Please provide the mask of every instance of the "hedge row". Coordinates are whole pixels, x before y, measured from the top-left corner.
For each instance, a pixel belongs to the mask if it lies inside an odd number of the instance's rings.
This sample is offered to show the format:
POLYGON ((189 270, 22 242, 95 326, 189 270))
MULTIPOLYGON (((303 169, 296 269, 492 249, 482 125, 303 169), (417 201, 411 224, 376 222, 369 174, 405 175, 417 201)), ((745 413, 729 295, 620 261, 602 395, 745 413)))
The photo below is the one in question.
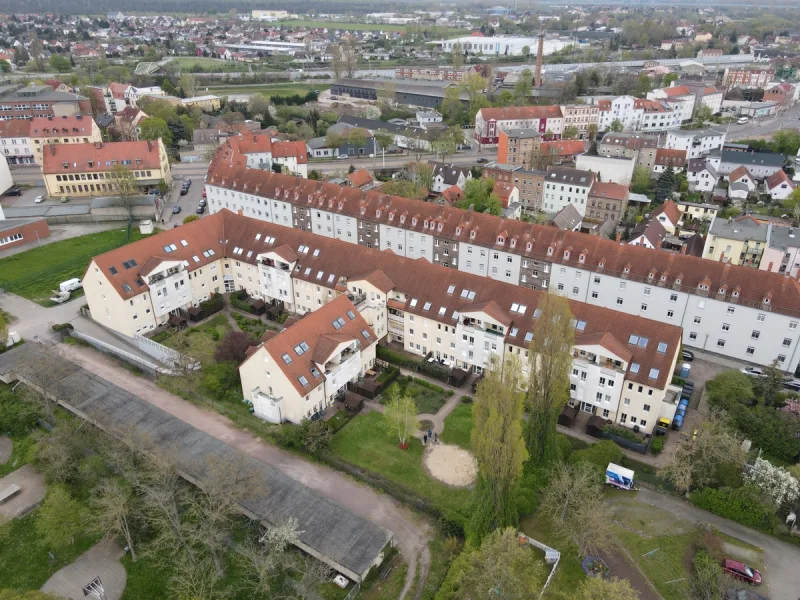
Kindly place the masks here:
POLYGON ((772 534, 776 531, 779 524, 773 508, 761 500, 761 492, 756 486, 746 485, 740 488, 713 488, 707 487, 691 494, 691 501, 698 507, 746 526, 772 534))
POLYGON ((221 311, 224 307, 224 300, 222 295, 215 293, 207 300, 199 304, 199 307, 205 316, 209 316, 221 311))
POLYGON ((398 366, 407 368, 447 383, 449 377, 449 370, 440 366, 440 365, 409 357, 382 345, 378 345, 377 350, 377 357, 398 366))

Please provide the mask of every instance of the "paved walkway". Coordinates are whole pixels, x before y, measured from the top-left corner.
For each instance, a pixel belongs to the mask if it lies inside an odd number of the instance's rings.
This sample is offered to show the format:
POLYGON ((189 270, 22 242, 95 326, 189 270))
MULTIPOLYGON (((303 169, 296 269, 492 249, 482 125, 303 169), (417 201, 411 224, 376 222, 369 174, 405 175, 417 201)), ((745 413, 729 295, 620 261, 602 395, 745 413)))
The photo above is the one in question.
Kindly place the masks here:
POLYGON ((16 484, 20 487, 20 492, 11 499, 0 505, 0 522, 4 519, 11 519, 23 516, 38 506, 44 499, 46 492, 46 487, 44 476, 40 473, 36 472, 30 464, 26 464, 0 479, 0 490, 4 490, 9 486, 16 484))
POLYGON ((180 419, 259 461, 272 466, 290 477, 358 514, 392 531, 397 545, 409 565, 405 586, 400 598, 404 598, 414 585, 418 563, 421 569, 417 585, 422 590, 430 559, 427 550, 427 544, 431 536, 430 526, 426 520, 416 515, 390 497, 351 479, 341 473, 323 465, 307 461, 301 457, 270 445, 246 431, 242 431, 222 415, 193 405, 165 391, 146 378, 138 377, 119 367, 103 355, 89 348, 73 347, 70 351, 70 358, 88 370, 110 381, 180 419))
POLYGON ((103 540, 81 555, 73 562, 54 573, 40 591, 72 600, 84 600, 85 596, 82 591, 83 587, 97 577, 101 580, 107 600, 120 600, 125 589, 127 578, 126 570, 120 562, 120 558, 125 554, 117 542, 110 540, 103 540))
POLYGON ((641 489, 636 494, 636 500, 665 510, 681 518, 697 523, 710 523, 722 532, 763 549, 765 567, 763 572, 765 582, 769 587, 771 600, 797 600, 800 586, 800 547, 743 526, 698 508, 682 500, 647 489, 641 489))
POLYGON ((4 436, 0 436, 0 465, 6 464, 10 458, 12 454, 13 448, 13 443, 11 439, 7 436, 3 435, 4 436))

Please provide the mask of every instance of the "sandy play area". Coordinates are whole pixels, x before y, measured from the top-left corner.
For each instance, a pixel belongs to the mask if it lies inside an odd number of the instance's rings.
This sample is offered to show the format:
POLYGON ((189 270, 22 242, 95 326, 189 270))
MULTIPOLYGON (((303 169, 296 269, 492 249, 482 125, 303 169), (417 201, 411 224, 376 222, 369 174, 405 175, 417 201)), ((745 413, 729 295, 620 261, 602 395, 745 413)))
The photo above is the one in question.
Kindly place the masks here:
POLYGON ((425 466, 432 476, 447 484, 455 486, 468 486, 475 482, 477 471, 477 462, 471 453, 454 445, 442 444, 436 444, 425 455, 425 466))

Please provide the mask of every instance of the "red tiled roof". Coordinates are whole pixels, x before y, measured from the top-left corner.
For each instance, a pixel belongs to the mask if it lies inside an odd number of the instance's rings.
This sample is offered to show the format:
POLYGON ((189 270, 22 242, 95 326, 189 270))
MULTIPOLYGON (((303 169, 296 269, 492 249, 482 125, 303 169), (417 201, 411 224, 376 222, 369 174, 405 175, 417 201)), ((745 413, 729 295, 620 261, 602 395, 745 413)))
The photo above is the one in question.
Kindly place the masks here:
POLYGON ((50 144, 43 148, 43 162, 42 171, 46 174, 51 174, 77 172, 102 172, 111 170, 112 165, 106 165, 106 162, 126 165, 133 170, 144 168, 149 169, 160 169, 159 144, 153 141, 129 141, 123 142, 65 144, 50 144), (88 166, 91 160, 93 166, 88 166))
POLYGON ((91 116, 75 116, 34 117, 30 120, 31 126, 30 133, 31 137, 48 137, 54 134, 59 135, 90 135, 93 129, 93 120, 91 116))
POLYGON ((584 153, 587 150, 584 142, 580 140, 562 140, 558 141, 541 142, 541 154, 551 154, 554 149, 557 156, 571 156, 584 153))
MULTIPOLYGON (((165 231, 95 257, 89 268, 99 268, 122 299, 130 298, 149 290, 146 284, 138 286, 140 266, 124 269, 123 263, 132 259, 139 265, 145 265, 152 256, 163 256, 165 245, 174 244, 177 249, 169 254, 169 260, 188 261, 190 271, 231 255, 235 246, 244 250, 236 259, 254 265, 259 255, 275 247, 308 245, 319 252, 300 253, 292 277, 321 285, 317 273, 324 272, 321 279, 328 288, 329 274, 337 282, 343 277, 348 281, 363 279, 365 271, 391 273, 393 288, 405 294, 406 301, 389 300, 392 306, 402 311, 456 324, 453 314, 475 309, 475 304, 508 323, 506 316, 512 318, 504 342, 526 348, 531 340, 524 339, 535 327, 534 310, 542 298, 542 292, 449 268, 433 265, 423 259, 414 260, 292 228, 283 227, 224 210, 178 228, 165 231), (524 313, 511 311, 512 304, 525 305, 524 313), (474 292, 474 297, 468 301, 466 291, 474 292), (214 250, 214 255, 207 257, 202 252, 214 250), (270 236, 275 238, 274 243, 266 243, 270 236), (117 272, 113 276, 109 268, 113 266, 117 272)), ((620 340, 626 340, 633 334, 648 337, 651 342, 646 348, 629 346, 635 362, 644 366, 638 373, 628 372, 628 379, 663 388, 669 382, 672 353, 661 354, 656 351, 658 341, 665 341, 671 349, 679 347, 682 332, 679 327, 572 300, 570 306, 576 320, 585 322, 584 334, 607 332, 620 340), (649 368, 658 368, 661 372, 656 380, 649 380, 649 368)), ((675 254, 625 246, 606 239, 611 247, 638 250, 651 259, 645 264, 648 268, 657 266, 663 257, 674 258, 675 254)), ((573 247, 586 247, 588 253, 599 246, 597 236, 582 235, 584 243, 577 242, 573 247)), ((542 226, 553 237, 571 237, 554 228, 542 226)), ((708 273, 721 263, 688 257, 700 263, 710 263, 708 273)), ((317 315, 319 311, 305 317, 286 331, 291 330, 317 315)), ((760 281, 757 285, 761 294, 772 287, 760 281)), ((614 258, 609 251, 607 260, 610 267, 614 258)), ((752 282, 752 270, 743 267, 752 282)), ((576 266, 579 252, 572 252, 576 266)), ((510 233, 512 221, 504 221, 510 233)), ((780 280, 794 281, 779 275, 780 280)), ((781 293, 776 288, 774 298, 781 293)))
POLYGON ((379 269, 369 273, 365 276, 356 276, 351 279, 354 281, 358 281, 363 280, 368 282, 382 292, 386 293, 395 287, 394 283, 386 274, 383 270, 379 269))
POLYGON ((348 181, 354 186, 359 188, 372 182, 373 180, 372 176, 367 169, 363 168, 347 175, 348 181))
POLYGON ((691 91, 684 85, 671 87, 662 88, 663 93, 668 97, 676 97, 680 96, 691 95, 691 91))
POLYGON ((607 332, 600 332, 586 335, 576 336, 575 341, 575 345, 599 345, 607 349, 626 362, 630 362, 633 357, 633 355, 627 347, 615 337, 611 334, 607 332))
POLYGON ((343 294, 263 343, 264 348, 293 385, 298 393, 302 395, 308 394, 325 380, 323 369, 324 363, 339 344, 357 340, 362 348, 376 342, 378 338, 347 296, 343 294), (304 342, 308 345, 308 349, 299 355, 294 349, 304 342), (346 323, 337 330, 332 323, 340 318, 346 323), (302 375, 309 383, 304 386, 299 379, 302 375), (288 355, 291 360, 290 364, 285 364, 284 355, 288 355), (311 371, 313 367, 317 372, 316 378, 311 371), (368 339, 362 335, 363 330, 367 332, 368 339), (348 315, 348 310, 353 317, 348 315))
POLYGON ((686 156, 687 154, 685 150, 675 149, 668 149, 660 148, 656 150, 655 163, 656 165, 660 165, 678 167, 686 167, 686 156))
POLYGON ((456 204, 462 199, 464 194, 460 187, 453 185, 442 192, 442 196, 452 205, 456 204))
POLYGON ((673 225, 677 225, 682 214, 677 204, 671 200, 667 200, 653 212, 652 217, 654 218, 663 213, 673 225))
POLYGON ((23 138, 30 137, 31 121, 26 119, 13 119, 15 120, 0 121, 0 138, 23 138))
POLYGON ((753 178, 747 167, 741 165, 730 173, 728 177, 730 183, 735 182, 744 177, 748 177, 752 182, 753 178))
POLYGON ((646 282, 650 268, 665 276, 665 284, 677 290, 694 292, 701 280, 708 276, 717 289, 726 283, 729 290, 740 287, 739 302, 761 306, 765 290, 772 293, 771 310, 800 316, 800 288, 795 280, 777 273, 761 272, 758 278, 752 277, 752 269, 668 252, 653 252, 645 248, 617 243, 603 238, 494 216, 385 194, 379 191, 368 191, 253 169, 239 165, 222 150, 213 160, 209 170, 207 185, 286 201, 301 206, 317 206, 370 223, 398 224, 398 217, 405 215, 404 229, 421 233, 435 233, 440 237, 458 242, 466 241, 489 248, 495 248, 530 258, 621 276, 626 266, 631 265, 625 277, 646 282), (563 258, 564 250, 570 247, 587 249, 585 263, 578 263, 578 252, 571 252, 568 259, 563 258), (501 244, 497 243, 498 233, 507 232, 501 244), (394 223, 389 221, 389 210, 394 208, 394 223))
POLYGON ((646 112, 650 113, 655 112, 668 112, 668 110, 660 101, 656 100, 638 99, 634 99, 634 109, 642 109, 646 112))
POLYGON ((794 185, 785 172, 781 168, 772 175, 767 178, 766 181, 767 188, 771 190, 776 187, 777 187, 783 183, 787 183, 794 188, 794 185))
POLYGON ((628 186, 616 183, 595 181, 592 186, 589 193, 590 196, 594 196, 619 200, 625 200, 629 194, 629 190, 628 186))
POLYGON ((507 205, 508 200, 513 192, 514 186, 511 184, 498 181, 495 184, 492 193, 498 196, 502 200, 504 205, 507 205))
POLYGON ((307 163, 307 147, 304 141, 279 141, 277 142, 273 142, 272 156, 276 158, 291 157, 295 157, 298 164, 307 163))
POLYGON ((561 118, 562 114, 560 106, 554 105, 546 106, 525 106, 513 107, 491 108, 483 108, 479 111, 484 121, 497 120, 495 121, 530 119, 555 118, 561 118))
POLYGON ((112 94, 112 97, 116 99, 123 100, 125 99, 125 91, 132 86, 129 85, 131 84, 111 83, 108 87, 112 94))

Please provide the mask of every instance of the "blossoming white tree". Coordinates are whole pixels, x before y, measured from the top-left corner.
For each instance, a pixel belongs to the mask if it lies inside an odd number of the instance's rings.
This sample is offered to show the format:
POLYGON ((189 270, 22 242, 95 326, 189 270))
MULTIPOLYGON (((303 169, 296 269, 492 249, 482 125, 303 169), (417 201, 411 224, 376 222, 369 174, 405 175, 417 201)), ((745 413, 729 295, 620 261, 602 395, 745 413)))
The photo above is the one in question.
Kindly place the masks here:
POLYGON ((784 468, 778 467, 766 460, 758 458, 753 467, 744 477, 746 481, 759 487, 765 495, 773 504, 777 510, 785 503, 793 501, 800 496, 800 482, 784 468))

